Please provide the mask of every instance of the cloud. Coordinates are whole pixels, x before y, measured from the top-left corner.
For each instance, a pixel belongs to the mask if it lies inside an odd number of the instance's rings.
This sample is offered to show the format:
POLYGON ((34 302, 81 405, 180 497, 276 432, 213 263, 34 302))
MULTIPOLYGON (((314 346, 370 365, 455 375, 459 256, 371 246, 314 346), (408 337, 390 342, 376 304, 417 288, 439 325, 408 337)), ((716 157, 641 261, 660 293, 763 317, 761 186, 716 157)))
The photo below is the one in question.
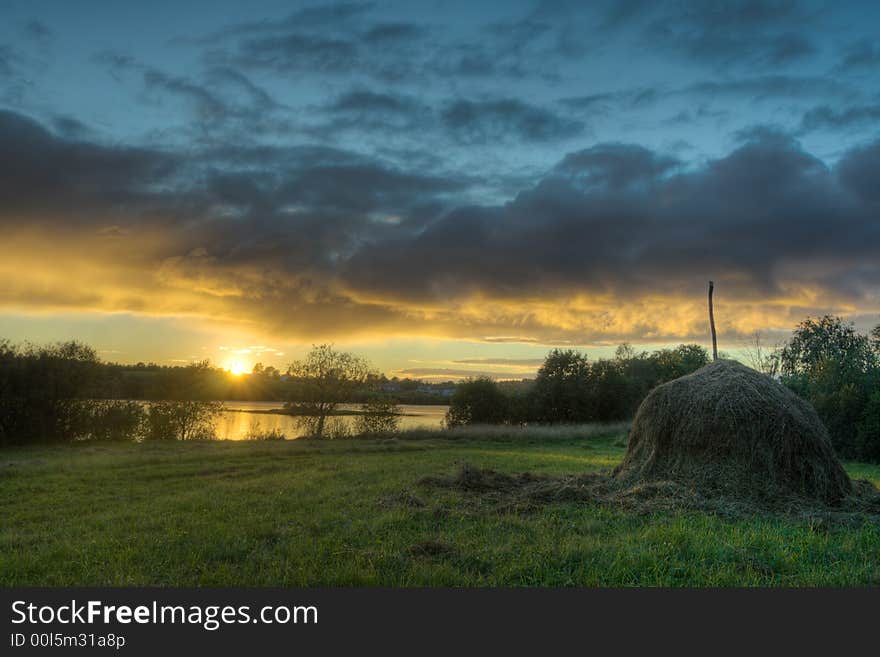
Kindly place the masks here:
POLYGON ((40 41, 45 41, 52 37, 53 32, 46 24, 41 21, 33 19, 27 22, 25 26, 25 32, 28 37, 40 41))
POLYGON ((833 97, 844 98, 857 96, 857 92, 848 84, 830 77, 816 76, 798 76, 776 74, 772 75, 746 77, 723 80, 707 80, 696 82, 674 92, 676 94, 721 97, 740 96, 758 100, 785 98, 824 98, 833 97))
MULTIPOLYGON (((851 194, 836 173, 785 136, 757 133, 734 152, 694 170, 675 170, 673 163, 636 147, 616 145, 569 157, 547 177, 503 207, 459 208, 410 239, 368 246, 350 258, 345 276, 354 291, 421 307, 460 304, 476 317, 518 327, 527 336, 565 337, 608 334, 659 335, 701 333, 704 319, 700 310, 663 312, 661 298, 699 297, 707 279, 723 280, 727 296, 753 308, 740 318, 743 331, 762 302, 795 314, 816 306, 816 299, 835 299, 842 305, 864 302, 879 271, 869 255, 879 242, 867 203, 851 194), (859 285, 849 285, 843 272, 863 267, 859 285), (644 314, 640 317, 623 308, 640 306, 644 314), (582 160, 582 175, 572 175, 582 160)), ((839 165, 850 181, 866 181, 877 160, 850 154, 839 165)))
POLYGON ((816 53, 817 48, 803 30, 811 23, 812 15, 798 3, 786 0, 743 0, 736 2, 707 2, 664 5, 644 31, 644 40, 653 48, 681 55, 695 62, 712 64, 723 67, 738 66, 774 68, 802 60, 816 53))
POLYGON ((759 327, 788 327, 810 312, 870 313, 880 311, 876 179, 880 164, 877 142, 848 152, 831 168, 789 137, 763 129, 742 134, 742 144, 724 156, 689 166, 663 153, 630 144, 601 144, 565 155, 536 181, 503 203, 479 206, 467 204, 473 179, 398 168, 378 159, 335 148, 221 144, 184 153, 100 144, 90 135, 63 136, 24 116, 5 111, 0 114, 0 137, 8 155, 0 161, 0 226, 5 234, 0 250, 0 307, 24 310, 62 309, 144 313, 240 326, 255 334, 302 340, 415 335, 548 344, 612 344, 620 340, 667 342, 698 338, 705 333, 704 285, 715 279, 720 325, 726 339, 747 335, 759 327))
POLYGON ((537 77, 547 80, 559 80, 559 65, 584 57, 590 47, 583 35, 589 27, 589 15, 560 3, 543 3, 522 15, 500 20, 453 26, 381 18, 375 5, 347 3, 304 9, 281 19, 241 23, 202 37, 176 39, 182 43, 211 47, 205 56, 213 62, 276 73, 343 77, 362 76, 385 81, 418 81, 427 78, 437 79, 502 77, 513 78, 537 77))
POLYGON ((334 73, 351 71, 359 62, 358 46, 347 39, 296 33, 245 39, 241 44, 235 61, 240 65, 253 68, 269 68, 282 72, 291 72, 306 71, 314 73, 334 73))
POLYGON ((5 77, 11 77, 13 74, 14 61, 16 60, 16 56, 12 49, 5 45, 0 44, 0 76, 5 77))
POLYGON ((3 211, 6 222, 13 222, 16 216, 37 216, 45 212, 59 219, 59 213, 78 216, 93 214, 111 214, 116 206, 123 207, 128 203, 148 202, 150 186, 169 177, 176 171, 179 161, 172 155, 140 148, 107 148, 85 141, 70 141, 59 139, 35 121, 14 112, 0 110, 0 140, 4 145, 4 155, 0 160, 0 194, 4 198, 3 211))
POLYGON ((374 7, 374 3, 341 2, 305 7, 295 11, 279 19, 267 19, 237 23, 203 37, 178 39, 185 42, 206 43, 210 44, 227 40, 232 37, 281 32, 297 29, 327 29, 336 30, 361 18, 374 7))
POLYGON ((838 176, 844 186, 853 192, 866 203, 875 203, 880 202, 880 188, 877 184, 877 175, 880 170, 880 142, 875 142, 870 145, 853 149, 842 159, 837 168, 838 176))
POLYGON ((680 164, 676 159, 655 153, 641 146, 611 143, 603 144, 566 155, 555 167, 555 172, 576 179, 581 186, 617 190, 626 187, 656 182, 680 164))
POLYGON ((521 139, 534 142, 553 141, 577 135, 584 131, 584 124, 579 121, 565 118, 546 109, 525 103, 517 99, 508 98, 504 99, 482 101, 460 100, 449 105, 442 111, 442 120, 455 139, 465 143, 484 143, 514 139, 521 139))
POLYGON ((880 42, 869 38, 862 38, 857 41, 847 48, 843 57, 836 68, 836 72, 850 72, 875 69, 880 63, 880 42))
POLYGON ((409 42, 426 36, 429 32, 424 26, 413 23, 401 22, 393 22, 391 23, 379 23, 373 26, 366 31, 363 36, 364 41, 369 44, 380 47, 390 44, 398 44, 402 42, 409 42))
POLYGON ((821 129, 854 129, 877 123, 880 119, 880 104, 850 106, 842 109, 835 109, 827 105, 816 107, 808 111, 803 115, 799 132, 804 133, 821 129))

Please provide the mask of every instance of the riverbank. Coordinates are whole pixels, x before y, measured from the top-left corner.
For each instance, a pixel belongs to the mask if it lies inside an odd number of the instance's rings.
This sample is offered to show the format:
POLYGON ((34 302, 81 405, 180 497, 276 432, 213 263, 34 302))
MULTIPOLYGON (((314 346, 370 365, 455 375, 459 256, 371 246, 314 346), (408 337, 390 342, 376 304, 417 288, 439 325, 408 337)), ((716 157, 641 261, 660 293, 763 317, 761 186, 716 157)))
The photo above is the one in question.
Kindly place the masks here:
MULTIPOLYGON (((455 473, 463 463, 507 473, 554 475, 590 472, 613 467, 623 457, 625 435, 617 428, 560 428, 537 431, 472 429, 461 432, 414 431, 397 438, 329 441, 211 442, 148 444, 96 444, 8 449, 0 453, 0 586, 103 585, 216 586, 559 586, 628 585, 687 586, 860 586, 880 584, 880 528, 873 524, 821 526, 788 518, 762 515, 733 519, 698 512, 635 513, 571 501, 512 508, 453 489, 425 486, 426 479, 455 473)), ((849 474, 880 484, 880 467, 847 462, 849 474)))

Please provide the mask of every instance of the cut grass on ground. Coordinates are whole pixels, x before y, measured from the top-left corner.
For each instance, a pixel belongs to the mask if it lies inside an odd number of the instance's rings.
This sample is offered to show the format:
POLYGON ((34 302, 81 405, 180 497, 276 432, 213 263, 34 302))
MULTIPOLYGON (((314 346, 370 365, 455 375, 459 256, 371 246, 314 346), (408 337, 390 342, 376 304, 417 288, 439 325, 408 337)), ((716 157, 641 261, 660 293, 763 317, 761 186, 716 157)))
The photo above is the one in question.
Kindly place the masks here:
MULTIPOLYGON (((868 522, 853 526, 830 526, 765 515, 732 520, 697 512, 641 515, 578 502, 551 503, 526 511, 506 510, 463 492, 416 484, 421 478, 454 473, 462 462, 507 473, 575 474, 613 467, 622 457, 624 449, 620 426, 530 434, 512 431, 413 434, 401 439, 143 444, 102 444, 16 449, 0 451, 0 585, 321 586, 580 586, 605 585, 723 586, 880 585, 880 527, 868 522)), ((880 467, 848 462, 849 474, 880 484, 880 467)))

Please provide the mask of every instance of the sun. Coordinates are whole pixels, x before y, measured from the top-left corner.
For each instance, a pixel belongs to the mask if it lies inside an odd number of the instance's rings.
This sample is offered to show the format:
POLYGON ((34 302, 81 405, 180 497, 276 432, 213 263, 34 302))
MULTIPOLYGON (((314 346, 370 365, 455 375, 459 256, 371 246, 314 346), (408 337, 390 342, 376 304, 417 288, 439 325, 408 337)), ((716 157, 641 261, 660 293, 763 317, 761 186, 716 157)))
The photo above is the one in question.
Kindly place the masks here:
POLYGON ((248 372, 246 364, 241 361, 237 360, 232 361, 228 362, 226 368, 228 372, 234 376, 240 376, 248 372))

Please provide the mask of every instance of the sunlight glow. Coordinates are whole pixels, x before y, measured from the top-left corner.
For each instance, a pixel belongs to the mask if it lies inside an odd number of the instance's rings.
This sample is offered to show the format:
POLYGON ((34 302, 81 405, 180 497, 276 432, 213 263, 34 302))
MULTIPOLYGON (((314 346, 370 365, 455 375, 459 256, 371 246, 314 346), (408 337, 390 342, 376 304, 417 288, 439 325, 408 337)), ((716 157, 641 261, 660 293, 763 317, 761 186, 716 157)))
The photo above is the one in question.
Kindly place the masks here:
POLYGON ((239 360, 231 360, 226 364, 225 368, 228 372, 234 376, 240 376, 249 372, 250 368, 243 362, 239 360))

